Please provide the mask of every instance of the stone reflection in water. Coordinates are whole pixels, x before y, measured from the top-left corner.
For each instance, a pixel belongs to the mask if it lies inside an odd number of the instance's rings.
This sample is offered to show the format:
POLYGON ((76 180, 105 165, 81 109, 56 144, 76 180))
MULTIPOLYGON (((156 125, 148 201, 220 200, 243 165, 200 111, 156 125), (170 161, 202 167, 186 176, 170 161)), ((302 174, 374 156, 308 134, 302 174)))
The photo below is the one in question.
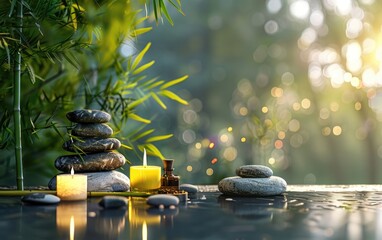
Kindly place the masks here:
MULTIPOLYGON (((126 218, 126 214, 127 208, 119 208, 117 209, 104 209, 100 210, 98 214, 94 217, 90 216, 88 217, 89 222, 89 226, 93 226, 90 228, 88 228, 87 235, 87 239, 117 239, 121 232, 125 229, 126 218)), ((91 213, 88 214, 92 215, 91 213)))
POLYGON ((87 201, 80 201, 78 202, 62 202, 57 206, 56 211, 56 223, 57 229, 59 234, 62 239, 83 239, 85 235, 86 231, 87 221, 87 201))
POLYGON ((247 197, 229 197, 222 195, 218 197, 218 201, 224 212, 232 213, 236 216, 240 218, 254 221, 259 222, 271 222, 273 218, 273 214, 275 210, 286 209, 287 207, 287 201, 284 196, 268 197, 257 198, 247 197))

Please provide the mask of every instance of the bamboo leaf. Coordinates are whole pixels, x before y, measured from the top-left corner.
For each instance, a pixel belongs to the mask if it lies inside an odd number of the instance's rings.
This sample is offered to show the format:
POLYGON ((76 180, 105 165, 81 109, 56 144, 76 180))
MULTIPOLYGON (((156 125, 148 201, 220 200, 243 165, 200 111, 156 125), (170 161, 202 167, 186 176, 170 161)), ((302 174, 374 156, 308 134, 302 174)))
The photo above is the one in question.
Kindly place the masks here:
POLYGON ((15 6, 17 2, 17 0, 13 0, 11 6, 10 11, 8 16, 11 17, 14 10, 15 6))
MULTIPOLYGON (((10 52, 8 44, 4 38, 2 38, 2 43, 3 41, 2 47, 5 48, 7 56, 7 60, 9 67, 11 63, 10 64, 11 55, 10 57, 10 52)), ((0 43, 1 45, 1 41, 0 43)))
POLYGON ((174 24, 172 19, 167 10, 167 8, 164 2, 162 1, 164 0, 159 0, 159 3, 161 10, 170 24, 173 26, 174 24))
POLYGON ((153 92, 151 92, 151 94, 153 98, 163 109, 167 109, 167 107, 157 95, 158 94, 156 94, 153 92))
POLYGON ((141 104, 145 101, 150 97, 150 95, 146 95, 141 98, 136 100, 129 104, 128 109, 132 109, 141 104))
POLYGON ((179 96, 172 92, 168 90, 163 90, 158 93, 160 94, 167 97, 184 105, 188 105, 188 102, 185 100, 179 97, 179 96))
POLYGON ((140 35, 148 32, 152 30, 152 27, 149 27, 145 28, 139 28, 134 30, 131 35, 132 37, 136 37, 140 35))
POLYGON ((127 145, 123 144, 121 144, 121 148, 122 147, 129 150, 133 150, 133 148, 127 145))
POLYGON ((33 118, 29 118, 30 123, 32 127, 32 131, 35 132, 36 130, 35 124, 34 123, 32 119, 33 118))
POLYGON ((151 79, 147 81, 145 81, 145 83, 141 85, 142 88, 146 88, 148 90, 160 85, 164 83, 164 81, 163 80, 157 81, 158 78, 154 78, 152 79, 151 79))
POLYGON ((156 1, 157 0, 153 0, 153 6, 155 19, 158 24, 158 15, 156 1))
POLYGON ((168 134, 166 135, 155 136, 150 138, 149 138, 144 142, 149 143, 158 141, 162 141, 170 138, 173 137, 173 134, 168 134))
POLYGON ((185 80, 190 76, 186 75, 185 76, 175 79, 161 86, 160 89, 165 89, 177 84, 184 81, 185 80))
POLYGON ((150 129, 132 138, 133 141, 135 141, 148 135, 154 132, 156 130, 152 129, 150 129))
POLYGON ((68 56, 66 52, 62 52, 64 53, 62 54, 65 59, 74 67, 78 70, 79 68, 78 63, 75 59, 73 60, 68 56))
POLYGON ((172 0, 168 0, 176 9, 176 10, 182 14, 183 15, 185 15, 181 8, 181 4, 180 0, 177 0, 178 5, 175 4, 172 0))
POLYGON ((154 60, 141 66, 132 72, 133 75, 136 75, 144 71, 152 66, 155 62, 154 60))
POLYGON ((160 158, 161 159, 165 159, 165 158, 160 151, 156 146, 150 143, 149 144, 145 144, 144 148, 146 148, 148 154, 151 154, 160 158))
POLYGON ((147 16, 143 16, 145 17, 142 17, 136 20, 135 26, 136 25, 137 26, 149 18, 147 16))
POLYGON ((29 78, 32 84, 35 84, 36 80, 33 68, 30 63, 26 63, 26 67, 28 71, 29 78))
POLYGON ((138 66, 146 52, 147 52, 151 45, 151 42, 149 42, 145 47, 137 56, 134 60, 132 64, 131 69, 133 70, 138 66))
POLYGON ((130 119, 140 122, 147 124, 150 124, 151 122, 151 121, 142 117, 141 117, 134 113, 130 113, 129 116, 130 119))
POLYGON ((72 7, 82 12, 86 11, 85 10, 84 8, 77 3, 73 4, 72 3, 72 7))
POLYGON ((60 136, 62 140, 65 140, 64 136, 63 136, 56 126, 56 124, 54 123, 52 123, 52 126, 56 133, 60 136))

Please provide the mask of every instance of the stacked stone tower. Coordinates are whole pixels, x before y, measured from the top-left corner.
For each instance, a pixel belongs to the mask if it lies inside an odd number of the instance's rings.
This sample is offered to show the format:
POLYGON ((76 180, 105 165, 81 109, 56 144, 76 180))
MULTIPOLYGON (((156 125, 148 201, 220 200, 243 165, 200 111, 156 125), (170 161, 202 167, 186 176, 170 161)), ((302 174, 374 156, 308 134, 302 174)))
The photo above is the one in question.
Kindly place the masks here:
MULTIPOLYGON (((122 146, 119 140, 111 137, 114 131, 107 124, 111 119, 111 115, 103 111, 82 109, 70 112, 66 115, 69 120, 75 124, 71 132, 72 138, 63 144, 63 149, 73 153, 71 154, 58 157, 55 161, 55 168, 65 173, 69 173, 73 167, 74 172, 84 174, 88 176, 88 191, 129 191, 130 185, 130 181, 128 177, 122 173, 115 170, 123 166, 126 161, 125 157, 116 150, 122 146)), ((56 189, 56 177, 53 177, 47 186, 51 189, 56 189)))

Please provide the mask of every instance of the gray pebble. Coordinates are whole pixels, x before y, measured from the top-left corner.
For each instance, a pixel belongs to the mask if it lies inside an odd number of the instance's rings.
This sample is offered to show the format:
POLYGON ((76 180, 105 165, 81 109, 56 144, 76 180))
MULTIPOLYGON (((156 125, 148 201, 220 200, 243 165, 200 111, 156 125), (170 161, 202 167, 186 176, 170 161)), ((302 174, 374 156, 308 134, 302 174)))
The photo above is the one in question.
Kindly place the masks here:
POLYGON ((55 161, 55 166, 58 170, 69 173, 73 166, 74 172, 89 172, 108 171, 117 169, 121 167, 125 164, 126 160, 124 156, 117 152, 102 152, 100 153, 87 154, 77 155, 76 154, 70 155, 66 155, 58 157, 55 161))
POLYGON ((150 196, 147 199, 147 204, 152 205, 150 206, 160 207, 161 205, 165 207, 176 206, 179 204, 179 198, 173 195, 167 194, 158 194, 150 196))
POLYGON ((190 184, 182 184, 179 186, 180 190, 183 190, 189 193, 190 194, 197 193, 198 191, 198 187, 194 185, 190 184))
POLYGON ((125 207, 127 206, 128 200, 126 197, 114 196, 104 196, 99 203, 99 205, 106 209, 120 208, 125 207))
POLYGON ((273 176, 269 178, 243 178, 237 176, 233 177, 223 178, 218 184, 219 191, 226 195, 231 196, 270 196, 279 195, 285 192, 287 187, 285 180, 279 177, 273 176))
POLYGON ((111 116, 109 113, 102 111, 98 110, 80 109, 82 110, 77 110, 70 112, 67 113, 66 116, 71 122, 82 123, 103 123, 107 122, 111 120, 111 116))
POLYGON ((60 202, 60 198, 56 196, 51 194, 37 193, 32 193, 22 197, 21 200, 22 202, 31 204, 42 205, 56 204, 60 202))
POLYGON ((74 152, 82 152, 80 151, 87 153, 102 152, 106 151, 115 150, 121 147, 121 143, 118 139, 114 138, 86 138, 82 139, 78 139, 70 140, 66 141, 63 145, 63 149, 67 151, 74 152))
POLYGON ((102 123, 79 123, 72 129, 71 133, 72 135, 80 137, 92 137, 105 138, 110 137, 113 133, 113 131, 111 127, 106 124, 102 123))
POLYGON ((236 169, 236 175, 237 175, 244 178, 267 178, 272 176, 273 175, 273 171, 268 167, 263 165, 245 165, 236 169))

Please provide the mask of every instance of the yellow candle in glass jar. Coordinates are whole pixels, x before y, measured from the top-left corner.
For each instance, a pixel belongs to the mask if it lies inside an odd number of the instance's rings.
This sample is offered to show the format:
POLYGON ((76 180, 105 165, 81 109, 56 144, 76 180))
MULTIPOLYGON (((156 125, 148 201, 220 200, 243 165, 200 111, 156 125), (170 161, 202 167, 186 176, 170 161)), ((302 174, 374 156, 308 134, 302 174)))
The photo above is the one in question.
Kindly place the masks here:
POLYGON ((161 184, 161 168, 157 166, 131 166, 130 169, 130 177, 131 191, 136 191, 140 192, 156 190, 160 188, 161 184))
POLYGON ((57 195, 61 200, 66 201, 70 201, 83 200, 87 199, 87 177, 86 175, 78 174, 74 174, 73 167, 71 173, 72 174, 61 174, 56 176, 56 187, 57 195))
POLYGON ((136 191, 140 192, 153 191, 159 189, 161 186, 161 168, 157 166, 148 166, 147 163, 146 151, 144 148, 143 162, 143 166, 131 166, 130 169, 130 185, 131 191, 136 191))

